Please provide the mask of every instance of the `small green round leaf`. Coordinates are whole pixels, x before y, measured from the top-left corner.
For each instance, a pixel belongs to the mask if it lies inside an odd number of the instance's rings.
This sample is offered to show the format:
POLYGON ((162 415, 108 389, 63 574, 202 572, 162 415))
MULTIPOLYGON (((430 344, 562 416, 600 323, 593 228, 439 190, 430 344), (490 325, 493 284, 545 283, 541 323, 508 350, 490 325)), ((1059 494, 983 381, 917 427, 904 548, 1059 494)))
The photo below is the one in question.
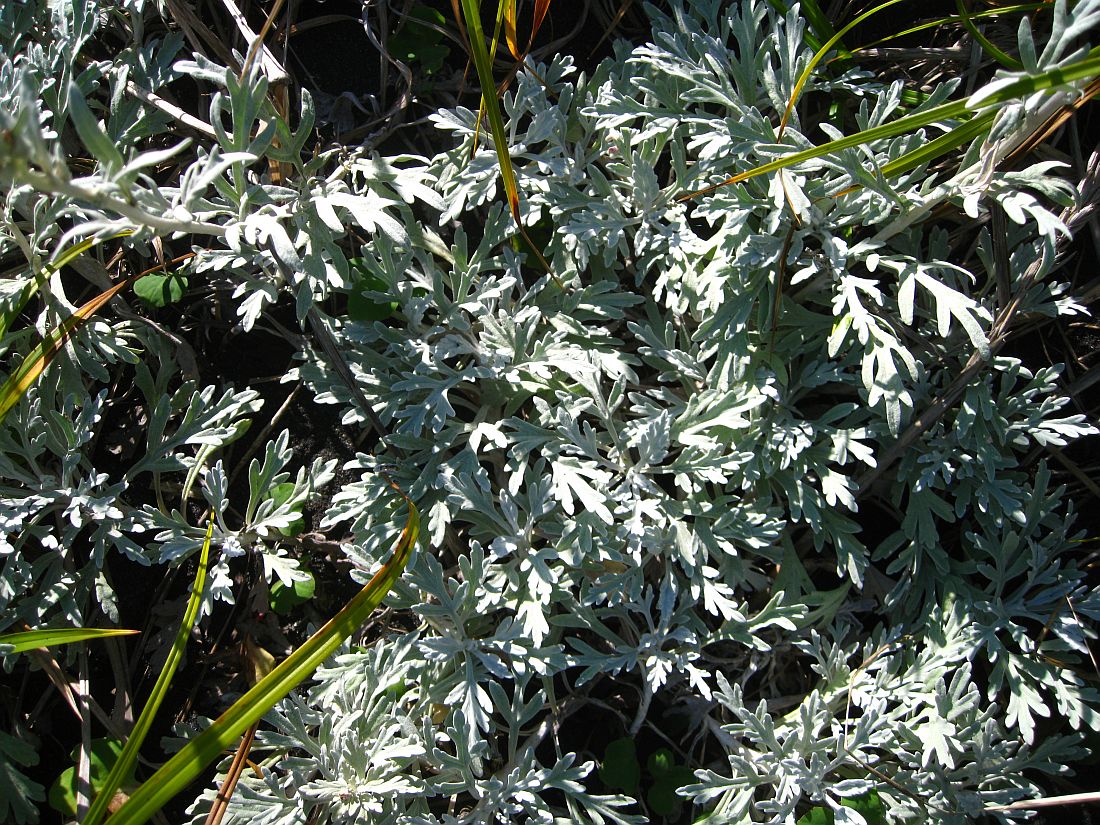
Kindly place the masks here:
MULTIPOLYGON (((102 789, 104 781, 122 752, 124 746, 119 740, 107 738, 92 740, 89 757, 90 765, 89 777, 93 797, 102 789)), ((63 771, 51 786, 48 795, 49 805, 55 810, 68 817, 76 816, 76 806, 77 769, 75 765, 63 771)), ((79 746, 73 749, 71 756, 74 762, 79 758, 79 746)), ((127 781, 132 778, 132 772, 127 781)))
POLYGON ((348 296, 347 315, 352 320, 362 322, 370 322, 384 320, 389 317, 401 307, 397 301, 381 301, 366 294, 370 292, 390 294, 390 287, 381 278, 369 272, 358 262, 360 258, 349 261, 358 276, 348 296))
POLYGON ((442 43, 443 35, 441 29, 446 26, 446 19, 439 11, 423 5, 413 5, 402 27, 388 42, 389 50, 406 63, 420 62, 425 75, 429 75, 439 70, 450 51, 449 47, 442 43))
POLYGON ((823 806, 816 806, 798 819, 796 825, 834 825, 835 818, 832 810, 823 806))
POLYGON ((404 678, 401 678, 383 690, 383 695, 391 699, 396 701, 407 692, 408 686, 404 678))
POLYGON ((868 825, 885 825, 886 819, 884 806, 877 790, 873 789, 866 794, 856 797, 850 797, 842 800, 842 806, 855 810, 864 818, 868 825))
POLYGON ((676 786, 664 781, 655 783, 646 793, 646 802, 652 813, 662 817, 670 817, 681 802, 680 798, 676 795, 676 786))
POLYGON ((188 281, 186 277, 176 274, 152 274, 142 277, 133 283, 133 292, 146 303, 154 307, 162 308, 181 299, 188 285, 188 281))
POLYGON ((354 321, 369 322, 384 320, 392 315, 401 306, 396 302, 390 302, 384 303, 376 301, 359 292, 349 294, 348 300, 348 317, 354 321))
POLYGON ((647 761, 647 767, 651 775, 655 777, 660 777, 668 774, 675 762, 673 755, 669 749, 665 748, 661 748, 656 751, 651 753, 647 761))
POLYGON ((288 586, 278 579, 273 582, 269 589, 269 605, 274 612, 280 614, 288 613, 294 608, 308 601, 315 595, 316 581, 312 575, 308 574, 309 578, 305 580, 295 580, 288 586))
MULTIPOLYGON (((267 497, 273 501, 276 507, 280 507, 287 502, 294 493, 295 489, 295 484, 291 482, 286 482, 274 486, 269 492, 267 497)), ((282 528, 278 528, 278 532, 284 536, 291 537, 301 534, 305 528, 304 519, 300 516, 286 527, 282 528)))
POLYGON ((688 767, 676 763, 673 754, 666 748, 661 748, 649 756, 646 764, 650 774, 653 778, 653 782, 646 796, 647 803, 653 813, 666 818, 675 818, 684 800, 675 792, 680 788, 696 781, 693 773, 688 767))
POLYGON ((641 767, 637 757, 634 740, 630 737, 623 737, 608 744, 599 772, 601 780, 610 788, 621 790, 629 794, 634 794, 639 784, 641 775, 641 767))

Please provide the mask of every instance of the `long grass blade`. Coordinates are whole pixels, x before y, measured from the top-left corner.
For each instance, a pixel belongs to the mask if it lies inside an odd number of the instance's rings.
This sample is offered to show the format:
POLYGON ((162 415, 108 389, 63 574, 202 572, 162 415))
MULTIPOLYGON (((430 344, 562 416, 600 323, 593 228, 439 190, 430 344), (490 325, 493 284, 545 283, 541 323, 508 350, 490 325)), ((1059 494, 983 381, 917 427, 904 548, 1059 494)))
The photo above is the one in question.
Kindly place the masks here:
MULTIPOLYGON (((958 14, 925 21, 916 25, 886 36, 866 45, 856 47, 851 50, 852 55, 878 47, 888 42, 916 33, 945 26, 963 23, 958 14)), ((989 17, 996 17, 1016 13, 1028 13, 1043 9, 1049 9, 1051 4, 1043 2, 1036 2, 999 7, 975 12, 969 15, 971 21, 989 17)))
POLYGON ((29 353, 18 368, 14 371, 0 388, 0 423, 8 413, 37 379, 73 333, 78 329, 106 303, 128 285, 132 279, 125 279, 81 306, 73 315, 66 319, 29 353))
POLYGON ((965 0, 955 0, 959 18, 965 28, 984 50, 1005 68, 1016 72, 1023 68, 1023 64, 1017 59, 1006 53, 990 41, 977 27, 973 21, 966 6, 965 0))
POLYGON ((982 811, 989 812, 1020 811, 1077 804, 1095 804, 1100 801, 1100 792, 1085 792, 1066 795, 1024 800, 1008 804, 986 806, 982 811))
POLYGON ((816 50, 812 58, 798 78, 793 88, 785 110, 781 119, 778 134, 781 139, 793 110, 802 90, 815 68, 828 53, 836 47, 843 35, 868 18, 902 1, 903 0, 888 0, 883 3, 858 16, 833 35, 821 48, 816 50))
POLYGON ((131 229, 101 238, 88 238, 69 247, 44 266, 34 279, 26 285, 18 298, 7 313, 0 314, 0 339, 6 334, 14 319, 18 316, 48 278, 91 248, 109 240, 113 240, 133 234, 131 229))
POLYGON ((137 630, 106 628, 45 628, 0 635, 0 647, 11 646, 7 653, 19 653, 34 649, 112 637, 137 634, 137 630))
POLYGON ((257 722, 248 728, 238 747, 233 760, 220 787, 205 821, 204 825, 220 825, 228 808, 234 790, 248 762, 248 757, 259 723, 257 722))
POLYGON ((534 40, 544 21, 550 7, 552 0, 536 0, 533 15, 532 26, 525 52, 529 52, 533 44, 534 40))
POLYGON ((464 45, 469 46, 468 41, 468 37, 465 26, 463 21, 459 4, 460 0, 450 0, 452 11, 458 27, 461 39, 464 45))
POLYGON ((551 0, 536 0, 531 27, 526 45, 521 52, 518 41, 516 9, 516 0, 501 0, 504 12, 504 27, 506 40, 509 50, 517 62, 522 62, 532 47, 535 38, 543 23, 550 6, 551 0))
MULTIPOLYGON (((0 423, 11 409, 41 374, 64 345, 69 337, 116 295, 142 277, 158 270, 165 269, 163 263, 126 278, 86 303, 45 337, 25 358, 21 364, 0 387, 0 423)), ((167 263, 176 264, 194 257, 194 253, 187 253, 167 263)), ((113 237, 118 237, 132 233, 124 232, 113 237)), ((67 259, 72 260, 75 254, 67 259)))
MULTIPOLYGON (((929 163, 987 132, 992 123, 996 112, 988 112, 976 116, 958 127, 945 133, 930 141, 881 166, 879 171, 883 178, 888 178, 901 174, 923 164, 929 163)), ((854 184, 837 193, 834 197, 840 197, 863 188, 861 184, 854 184)))
POLYGON ((486 46, 478 8, 478 0, 461 0, 461 6, 469 36, 469 43, 482 92, 482 107, 488 118, 498 159, 498 163, 510 210, 520 233, 553 281, 561 288, 562 283, 552 271, 542 252, 533 244, 523 226, 520 211, 520 198, 509 151, 507 135, 492 72, 492 63, 499 36, 499 29, 505 14, 504 0, 498 5, 497 26, 492 42, 492 53, 486 46))
POLYGON ((192 589, 181 624, 160 674, 145 705, 134 726, 120 755, 88 811, 82 825, 98 825, 102 820, 116 792, 135 764, 140 750, 165 697, 178 666, 183 657, 191 632, 198 617, 204 590, 214 521, 211 517, 201 550, 198 567, 192 589))
POLYGON ((785 156, 742 172, 714 185, 681 196, 676 200, 685 201, 727 185, 731 185, 790 166, 880 139, 893 137, 939 121, 963 118, 968 112, 993 106, 1029 94, 1100 75, 1100 55, 1091 55, 1068 65, 1014 81, 983 95, 976 102, 973 98, 943 104, 928 110, 903 117, 897 120, 785 156))
POLYGON ((359 593, 335 616, 306 642, 222 714, 209 728, 187 744, 138 789, 110 820, 110 825, 142 825, 174 796, 184 789, 272 707, 301 682, 310 676, 374 611, 404 569, 418 538, 420 521, 417 509, 411 500, 398 490, 408 506, 408 516, 402 533, 390 558, 359 593))
POLYGON ((510 52, 517 61, 521 61, 523 58, 519 48, 517 30, 516 7, 516 0, 500 0, 500 6, 503 10, 504 30, 506 43, 510 52))
POLYGON ((507 196, 510 209, 516 222, 520 224, 520 205, 518 189, 510 156, 505 126, 501 112, 492 71, 492 60, 486 45, 477 0, 461 0, 462 13, 469 36, 470 48, 482 93, 482 98, 498 158, 502 182, 507 196))
POLYGON ((996 112, 987 112, 976 116, 956 128, 949 131, 883 165, 880 170, 885 177, 895 176, 932 161, 962 146, 988 131, 992 124, 996 112))
MULTIPOLYGON (((820 48, 823 41, 814 33, 812 23, 809 31, 805 32, 802 38, 805 44, 816 51, 820 48)), ((769 4, 781 15, 786 15, 789 10, 788 6, 781 0, 768 0, 769 4)))
POLYGON ((821 40, 830 42, 837 47, 842 56, 847 58, 850 54, 839 41, 844 32, 837 34, 828 16, 821 8, 816 0, 801 0, 800 9, 808 21, 815 35, 821 40))

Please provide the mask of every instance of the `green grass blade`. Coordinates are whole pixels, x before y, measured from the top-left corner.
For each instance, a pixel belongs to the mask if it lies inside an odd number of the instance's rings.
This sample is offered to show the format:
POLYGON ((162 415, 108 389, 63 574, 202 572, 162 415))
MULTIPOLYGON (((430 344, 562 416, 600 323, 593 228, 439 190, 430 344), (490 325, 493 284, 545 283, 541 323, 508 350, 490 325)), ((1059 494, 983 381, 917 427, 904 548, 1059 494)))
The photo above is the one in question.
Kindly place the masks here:
POLYGON ((9 646, 13 648, 6 653, 20 653, 29 650, 104 638, 137 634, 137 630, 105 628, 45 628, 0 635, 0 647, 9 646))
POLYGON ((877 140, 891 138, 939 121, 960 119, 973 110, 979 110, 1015 99, 1025 95, 1097 76, 1100 72, 1100 55, 1090 53, 1090 56, 1063 67, 1046 71, 1038 75, 1021 78, 983 95, 975 103, 973 98, 943 104, 928 110, 903 117, 897 120, 794 153, 745 171, 709 187, 680 196, 677 200, 684 201, 726 185, 731 185, 793 165, 877 140))
MULTIPOLYGON (((879 170, 884 178, 889 178, 903 173, 946 154, 984 133, 990 128, 996 112, 988 112, 975 117, 956 128, 881 166, 879 170)), ((835 197, 839 197, 861 189, 862 184, 855 184, 839 192, 835 197)))
POLYGON ((488 54, 489 58, 489 65, 492 66, 496 59, 501 33, 505 26, 509 5, 514 6, 515 0, 498 0, 497 12, 494 23, 494 31, 488 54))
POLYGON ((851 55, 839 41, 844 32, 836 33, 831 21, 816 0, 801 0, 800 7, 810 26, 817 38, 823 41, 828 41, 837 47, 843 58, 851 55))
POLYGON ((470 47, 482 92, 482 106, 488 117, 499 166, 510 209, 519 232, 553 281, 561 288, 563 283, 552 271, 544 255, 532 242, 522 224, 520 212, 520 198, 509 151, 507 135, 492 73, 492 64, 508 0, 500 0, 492 44, 492 53, 487 49, 479 13, 479 0, 461 0, 461 8, 469 38, 470 47))
MULTIPOLYGON (((912 34, 946 25, 961 24, 962 20, 957 14, 927 21, 879 39, 867 45, 855 47, 851 50, 853 55, 882 45, 886 43, 912 34)), ((976 12, 969 15, 971 20, 993 17, 1016 13, 1028 13, 1049 8, 1049 3, 1037 2, 1005 6, 976 12)))
POLYGON ((14 320, 18 316, 48 278, 89 249, 104 242, 131 235, 133 231, 128 230, 103 238, 89 238, 71 246, 62 252, 53 260, 46 264, 36 277, 25 286, 21 294, 8 312, 0 315, 0 339, 6 334, 14 320))
POLYGON ((81 825, 98 825, 102 820, 117 790, 136 764, 138 753, 152 725, 154 719, 167 693, 169 686, 186 648, 191 632, 198 617, 205 585, 214 519, 210 518, 202 547, 195 579, 182 621, 163 668, 142 711, 133 728, 122 752, 109 773, 81 825))
POLYGON ((987 112, 976 116, 960 126, 941 135, 881 167, 882 174, 886 177, 902 174, 922 164, 929 163, 985 133, 991 126, 996 112, 987 112))
POLYGON ((20 365, 0 387, 0 423, 38 378, 69 337, 105 304, 129 284, 132 279, 127 279, 118 283, 85 304, 45 337, 26 357, 20 365))
POLYGON ((870 17, 902 1, 903 0, 888 0, 883 3, 858 16, 833 35, 822 47, 816 50, 814 55, 798 78, 793 88, 785 110, 780 122, 778 133, 781 138, 801 92, 815 68, 826 55, 837 46, 842 36, 854 27, 870 17))
MULTIPOLYGON (((0 423, 8 413, 43 372, 71 335, 85 323, 109 301, 120 292, 144 276, 163 268, 163 264, 124 279, 86 303, 45 337, 24 359, 18 368, 11 373, 0 389, 0 423)), ((58 259, 68 261, 84 250, 75 248, 58 259)), ((194 253, 187 253, 167 263, 176 264, 194 257, 194 253)), ((112 237, 120 237, 131 233, 127 231, 112 237)))
POLYGON ((511 211, 518 225, 520 223, 519 194, 509 151, 506 131, 497 95, 492 70, 492 60, 486 45, 480 17, 478 0, 461 0, 461 7, 469 37, 470 48, 482 93, 482 98, 498 158, 501 176, 511 211))
POLYGON ((174 796, 184 789, 272 707, 301 682, 310 676, 374 611, 403 570, 419 535, 419 514, 414 504, 402 493, 409 509, 405 526, 391 557, 359 593, 330 621, 229 708, 205 731, 187 744, 138 789, 110 820, 108 825, 142 825, 174 796))
POLYGON ((1014 71, 1020 71, 1024 66, 1020 61, 1004 52, 989 40, 976 26, 966 7, 965 0, 955 0, 959 18, 965 28, 984 50, 1005 68, 1014 71))

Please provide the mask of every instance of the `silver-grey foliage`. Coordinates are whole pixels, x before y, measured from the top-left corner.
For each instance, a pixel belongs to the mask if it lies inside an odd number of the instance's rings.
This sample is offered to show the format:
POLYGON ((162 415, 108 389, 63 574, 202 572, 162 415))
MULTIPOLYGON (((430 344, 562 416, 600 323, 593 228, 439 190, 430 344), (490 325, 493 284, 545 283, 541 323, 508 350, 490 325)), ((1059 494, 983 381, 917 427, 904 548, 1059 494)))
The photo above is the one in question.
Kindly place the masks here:
MULTIPOLYGON (((311 149, 314 106, 304 91, 294 130, 267 103, 265 79, 182 53, 183 38, 149 39, 143 21, 158 11, 145 1, 0 4, 0 256, 22 264, 0 287, 3 314, 71 239, 133 230, 126 243, 152 257, 153 239, 190 239, 190 276, 231 294, 245 332, 280 298, 328 331, 355 379, 352 389, 323 347, 304 346, 294 372, 352 428, 378 418, 390 434, 347 467, 358 478, 333 491, 334 463, 296 458, 287 432, 274 437, 247 469, 250 497, 231 506, 219 449, 240 436, 260 406, 254 391, 195 385, 162 330, 123 310, 86 325, 0 427, 0 629, 118 617, 103 559, 116 552, 146 564, 177 564, 203 543, 176 500, 138 493, 169 478, 200 491, 215 517, 212 599, 230 600, 233 558, 262 553, 266 578, 292 581, 302 569, 280 534, 317 494, 330 501, 318 529, 341 535, 360 582, 383 560, 401 528, 386 476, 406 490, 426 516, 425 540, 387 603, 414 616, 415 629, 345 651, 270 714, 257 746, 264 778, 245 772, 226 820, 241 823, 643 822, 644 803, 604 792, 593 770, 603 744, 577 754, 569 723, 613 679, 635 707, 606 723, 610 737, 666 725, 652 703, 682 712, 696 780, 679 794, 713 822, 790 822, 812 802, 852 823, 862 818, 839 802, 877 789, 890 820, 959 820, 1036 793, 1036 772, 1058 773, 1079 751, 1075 736, 1044 736, 1039 720, 1055 715, 1077 731, 1100 728, 1100 695, 1066 663, 1083 660, 1100 604, 1075 562, 1072 510, 1043 463, 1029 473, 1024 456, 1098 431, 1058 393, 1058 367, 1032 370, 991 343, 1001 303, 989 231, 983 230, 974 271, 961 266, 951 238, 922 221, 937 204, 955 203, 973 217, 1003 209, 1020 313, 1084 313, 1052 272, 1076 192, 1053 162, 1010 173, 996 163, 1065 89, 1003 106, 989 141, 971 146, 953 173, 919 167, 888 180, 877 170, 939 132, 882 140, 680 203, 677 197, 819 139, 794 116, 781 141, 774 124, 810 55, 797 7, 782 17, 761 1, 673 3, 671 15, 653 11, 653 39, 583 75, 566 56, 519 73, 504 102, 527 225, 544 230, 552 278, 514 248, 489 138, 472 151, 477 113, 460 107, 433 116, 449 149, 432 158, 311 149), (203 137, 168 142, 172 113, 142 101, 186 74, 213 89, 203 137), (106 410, 144 409, 142 448, 124 473, 101 473, 90 461, 106 410), (357 322, 330 309, 357 281, 350 259, 400 305, 392 321, 357 322), (953 403, 892 462, 889 450, 938 396, 953 403), (130 44, 108 60, 85 56, 88 40, 108 29, 130 44), (109 396, 120 364, 136 374, 137 401, 109 396), (167 159, 180 166, 179 180, 162 185, 150 170, 167 159), (862 531, 869 505, 888 529, 871 542, 862 531), (93 170, 68 163, 71 139, 97 160, 93 170), (951 387, 975 357, 982 365, 956 395, 951 387), (267 492, 292 480, 293 492, 279 504, 267 492), (275 183, 268 160, 294 170, 275 183)), ((1079 57, 1100 4, 1056 2, 1054 36, 1020 27, 1024 72, 1035 74, 1079 57)), ((808 89, 857 99, 860 128, 882 124, 902 107, 902 88, 854 69, 813 76, 808 89)), ((38 331, 52 328, 75 308, 57 273, 42 283, 38 331)), ((0 787, 18 787, 28 754, 0 747, 0 787)), ((0 344, 9 365, 32 347, 32 336, 9 329, 0 344)), ((933 107, 957 90, 948 83, 917 107, 933 107)), ((7 816, 31 822, 36 812, 15 802, 7 816)), ((199 822, 214 794, 214 785, 193 806, 199 822)))

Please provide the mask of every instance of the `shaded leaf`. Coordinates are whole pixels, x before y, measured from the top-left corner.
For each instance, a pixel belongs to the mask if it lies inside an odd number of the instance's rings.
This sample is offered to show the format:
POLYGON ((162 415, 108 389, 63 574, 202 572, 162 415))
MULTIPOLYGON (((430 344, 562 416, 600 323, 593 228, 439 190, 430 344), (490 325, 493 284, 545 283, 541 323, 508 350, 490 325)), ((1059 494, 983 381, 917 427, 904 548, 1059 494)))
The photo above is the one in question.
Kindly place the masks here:
POLYGON ((188 281, 186 277, 178 274, 150 274, 138 279, 134 284, 133 290, 136 295, 148 304, 158 308, 162 308, 180 300, 188 286, 188 281))

